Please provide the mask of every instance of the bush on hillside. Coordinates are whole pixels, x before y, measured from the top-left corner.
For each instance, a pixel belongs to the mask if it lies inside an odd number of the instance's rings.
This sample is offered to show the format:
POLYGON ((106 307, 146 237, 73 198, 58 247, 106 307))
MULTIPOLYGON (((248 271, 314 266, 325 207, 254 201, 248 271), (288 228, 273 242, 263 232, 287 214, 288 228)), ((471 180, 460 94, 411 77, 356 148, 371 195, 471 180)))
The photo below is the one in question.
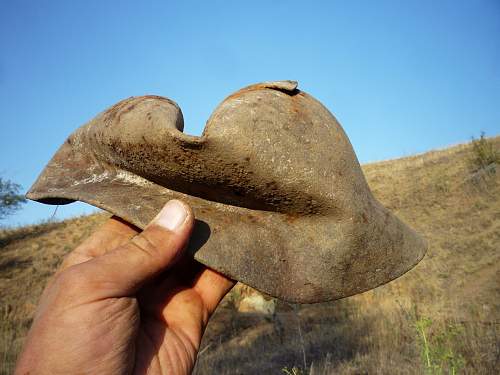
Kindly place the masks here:
POLYGON ((496 149, 494 144, 490 140, 485 137, 485 133, 483 131, 479 139, 472 138, 472 155, 470 159, 471 169, 475 172, 482 170, 491 169, 495 169, 490 167, 494 164, 500 164, 500 152, 496 149))
POLYGON ((9 180, 4 179, 0 177, 0 220, 11 214, 20 208, 22 204, 26 202, 24 195, 20 195, 19 192, 21 190, 21 186, 9 180))

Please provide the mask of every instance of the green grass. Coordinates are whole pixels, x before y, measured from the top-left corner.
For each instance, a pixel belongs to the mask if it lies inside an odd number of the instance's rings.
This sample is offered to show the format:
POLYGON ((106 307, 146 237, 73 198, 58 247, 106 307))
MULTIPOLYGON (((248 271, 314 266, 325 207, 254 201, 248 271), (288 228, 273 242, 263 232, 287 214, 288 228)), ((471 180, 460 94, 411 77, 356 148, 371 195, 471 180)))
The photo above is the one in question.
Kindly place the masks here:
POLYGON ((464 329, 458 324, 449 323, 437 329, 434 327, 435 323, 429 317, 421 317, 415 320, 415 326, 421 346, 421 356, 426 373, 433 375, 449 374, 454 375, 458 373, 465 366, 465 361, 458 348, 464 335, 464 329))

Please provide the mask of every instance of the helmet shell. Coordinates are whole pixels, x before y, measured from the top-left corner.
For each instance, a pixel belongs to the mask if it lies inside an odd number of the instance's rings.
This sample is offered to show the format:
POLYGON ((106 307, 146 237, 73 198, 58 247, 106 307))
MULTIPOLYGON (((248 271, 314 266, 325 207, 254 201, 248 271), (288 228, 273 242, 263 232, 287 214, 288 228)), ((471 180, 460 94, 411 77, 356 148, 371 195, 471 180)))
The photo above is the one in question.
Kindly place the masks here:
POLYGON ((63 204, 78 200, 100 207, 143 229, 169 199, 178 198, 190 204, 197 219, 188 250, 196 260, 225 275, 271 295, 291 302, 308 303, 339 299, 377 287, 404 274, 421 260, 427 249, 427 242, 378 202, 371 193, 349 140, 337 120, 319 101, 298 89, 294 81, 262 82, 248 87, 229 96, 217 107, 208 121, 201 138, 184 134, 182 113, 175 102, 158 96, 131 97, 118 103, 75 131, 59 149, 27 194, 28 198, 50 204, 63 204))

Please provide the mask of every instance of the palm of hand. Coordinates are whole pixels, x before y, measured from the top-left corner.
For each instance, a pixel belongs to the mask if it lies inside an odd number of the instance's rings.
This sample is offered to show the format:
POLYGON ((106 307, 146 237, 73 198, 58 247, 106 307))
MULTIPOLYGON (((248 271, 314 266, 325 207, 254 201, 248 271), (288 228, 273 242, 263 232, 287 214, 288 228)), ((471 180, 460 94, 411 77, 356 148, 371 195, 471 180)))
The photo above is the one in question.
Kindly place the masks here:
POLYGON ((134 374, 181 374, 190 373, 194 365, 204 329, 208 321, 209 315, 213 312, 209 305, 198 293, 196 289, 196 281, 194 286, 187 285, 180 280, 178 275, 174 274, 165 279, 161 284, 148 290, 139 297, 140 321, 135 349, 136 353, 134 374))

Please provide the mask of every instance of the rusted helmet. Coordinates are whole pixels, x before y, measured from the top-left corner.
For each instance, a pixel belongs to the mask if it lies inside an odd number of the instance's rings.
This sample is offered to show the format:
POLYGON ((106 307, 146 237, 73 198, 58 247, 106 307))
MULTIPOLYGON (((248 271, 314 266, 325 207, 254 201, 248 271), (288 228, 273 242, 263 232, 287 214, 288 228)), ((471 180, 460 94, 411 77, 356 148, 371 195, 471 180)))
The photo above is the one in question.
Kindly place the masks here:
POLYGON ((201 137, 183 134, 183 116, 177 104, 169 99, 157 96, 131 97, 118 103, 75 131, 59 149, 27 194, 30 199, 49 204, 64 204, 79 200, 104 209, 143 229, 169 199, 178 198, 190 204, 197 219, 189 248, 195 259, 209 267, 268 294, 292 302, 307 303, 334 300, 371 289, 398 277, 412 268, 425 255, 427 244, 421 237, 380 204, 372 195, 348 138, 332 114, 319 102, 299 89, 293 80, 261 83, 247 87, 226 98, 217 108, 208 121, 201 137))

